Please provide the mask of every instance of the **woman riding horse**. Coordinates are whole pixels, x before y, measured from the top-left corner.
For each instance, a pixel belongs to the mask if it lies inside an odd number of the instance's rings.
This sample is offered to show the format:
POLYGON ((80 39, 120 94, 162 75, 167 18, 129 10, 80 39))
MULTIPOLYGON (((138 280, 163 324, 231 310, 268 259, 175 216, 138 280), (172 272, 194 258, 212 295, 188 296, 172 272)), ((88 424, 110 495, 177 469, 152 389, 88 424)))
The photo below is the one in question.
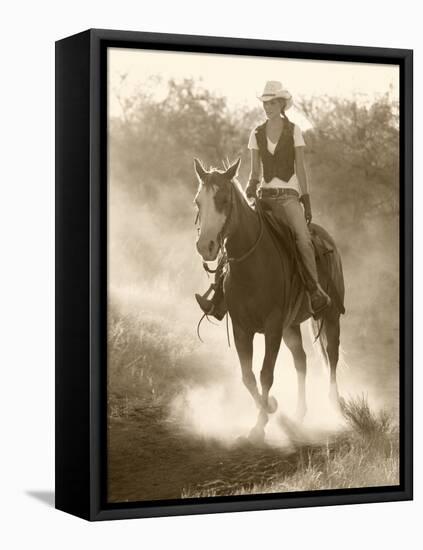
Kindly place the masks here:
MULTIPOLYGON (((246 190, 247 197, 251 200, 259 199, 264 207, 270 209, 277 220, 290 226, 295 236, 297 248, 301 256, 303 268, 306 272, 305 280, 310 299, 311 312, 316 319, 330 304, 330 298, 319 285, 314 250, 308 225, 312 218, 310 199, 304 162, 304 141, 300 128, 288 119, 286 112, 292 105, 292 97, 279 81, 267 81, 263 93, 258 99, 262 102, 267 120, 251 131, 248 146, 251 152, 251 170, 250 177, 246 190)), ((221 269, 217 270, 215 282, 203 296, 196 294, 196 298, 204 313, 222 319, 226 311, 222 285, 223 278, 221 269), (210 301, 207 297, 212 290, 216 291, 210 301)))

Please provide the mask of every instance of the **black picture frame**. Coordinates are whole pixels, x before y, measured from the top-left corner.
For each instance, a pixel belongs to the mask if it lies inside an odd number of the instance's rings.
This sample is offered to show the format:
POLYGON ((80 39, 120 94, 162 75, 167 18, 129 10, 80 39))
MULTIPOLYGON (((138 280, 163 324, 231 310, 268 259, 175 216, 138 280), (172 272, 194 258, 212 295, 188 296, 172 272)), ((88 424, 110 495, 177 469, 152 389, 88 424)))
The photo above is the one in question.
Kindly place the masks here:
POLYGON ((256 510, 408 500, 412 499, 412 432, 413 428, 412 363, 412 224, 413 108, 413 50, 285 42, 92 29, 56 42, 56 385, 56 508, 88 520, 98 520, 256 510), (107 116, 106 103, 107 51, 108 47, 131 48, 276 57, 397 64, 400 69, 400 281, 400 486, 237 497, 224 497, 172 501, 108 504, 105 499, 106 457, 107 270, 107 116))

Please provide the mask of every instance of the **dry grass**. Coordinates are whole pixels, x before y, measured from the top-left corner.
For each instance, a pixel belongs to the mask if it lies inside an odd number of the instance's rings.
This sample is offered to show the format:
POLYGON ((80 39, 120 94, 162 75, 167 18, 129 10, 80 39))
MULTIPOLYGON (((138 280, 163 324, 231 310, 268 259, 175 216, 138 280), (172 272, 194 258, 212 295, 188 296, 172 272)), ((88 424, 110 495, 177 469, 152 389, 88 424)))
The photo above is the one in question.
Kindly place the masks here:
POLYGON ((205 367, 204 349, 196 337, 195 325, 187 327, 182 325, 178 326, 162 317, 147 316, 145 313, 129 312, 122 313, 112 302, 109 306, 108 321, 108 393, 109 415, 113 417, 126 417, 146 403, 150 406, 166 405, 175 396, 191 385, 200 386, 208 384, 213 378, 225 376, 217 357, 214 361, 212 370, 205 367))
POLYGON ((391 416, 387 411, 383 410, 376 414, 376 413, 370 409, 367 398, 363 395, 356 398, 347 400, 341 399, 340 402, 342 412, 346 420, 353 430, 367 440, 383 437, 392 432, 392 420, 391 416))

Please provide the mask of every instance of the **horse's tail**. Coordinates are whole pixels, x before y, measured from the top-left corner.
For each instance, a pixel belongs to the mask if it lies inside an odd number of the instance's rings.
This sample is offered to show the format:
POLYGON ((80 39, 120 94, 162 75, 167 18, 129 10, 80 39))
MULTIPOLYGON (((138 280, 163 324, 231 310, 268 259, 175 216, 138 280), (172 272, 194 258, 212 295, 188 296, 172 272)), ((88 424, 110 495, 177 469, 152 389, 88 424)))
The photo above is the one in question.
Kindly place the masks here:
MULTIPOLYGON (((322 319, 317 321, 310 317, 310 330, 313 340, 318 346, 318 351, 323 363, 325 367, 330 368, 329 355, 328 357, 327 348, 328 342, 327 338, 326 327, 325 328, 326 321, 324 321, 322 326, 322 319)), ((339 348, 339 352, 338 367, 342 367, 349 368, 349 364, 347 361, 347 353, 340 343, 339 348)))
POLYGON ((327 352, 327 338, 326 334, 324 318, 315 321, 312 317, 310 320, 310 327, 312 335, 314 342, 318 343, 320 353, 323 359, 325 366, 329 368, 329 358, 327 352))

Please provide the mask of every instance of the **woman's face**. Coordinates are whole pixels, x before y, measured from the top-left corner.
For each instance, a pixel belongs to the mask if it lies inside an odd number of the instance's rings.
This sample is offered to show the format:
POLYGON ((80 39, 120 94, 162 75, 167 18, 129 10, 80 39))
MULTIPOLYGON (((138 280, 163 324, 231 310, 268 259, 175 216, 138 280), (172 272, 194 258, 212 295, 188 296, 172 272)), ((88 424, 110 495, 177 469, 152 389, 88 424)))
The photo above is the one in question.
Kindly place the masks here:
POLYGON ((271 100, 263 102, 263 107, 267 118, 270 119, 279 117, 282 109, 282 104, 281 99, 277 98, 271 100))

